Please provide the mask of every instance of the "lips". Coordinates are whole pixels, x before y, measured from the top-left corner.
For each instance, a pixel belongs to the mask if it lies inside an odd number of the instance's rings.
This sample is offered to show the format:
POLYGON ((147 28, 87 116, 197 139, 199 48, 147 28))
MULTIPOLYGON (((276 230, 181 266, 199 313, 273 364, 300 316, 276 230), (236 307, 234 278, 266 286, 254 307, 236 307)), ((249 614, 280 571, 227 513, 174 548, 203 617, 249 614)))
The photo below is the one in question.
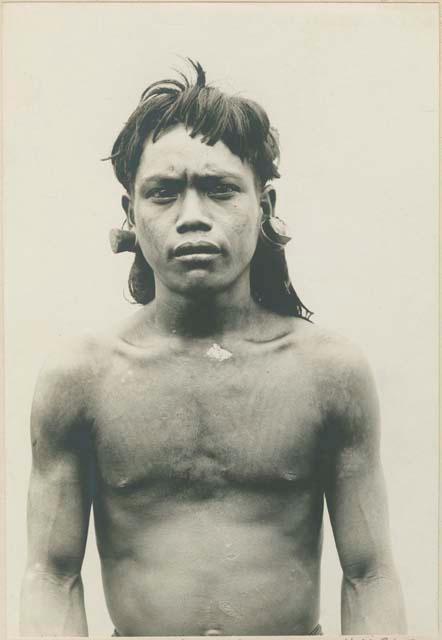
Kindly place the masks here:
POLYGON ((203 241, 199 241, 195 242, 185 242, 176 246, 173 253, 175 257, 180 257, 192 255, 198 255, 217 254, 221 253, 220 247, 216 244, 211 242, 203 241))

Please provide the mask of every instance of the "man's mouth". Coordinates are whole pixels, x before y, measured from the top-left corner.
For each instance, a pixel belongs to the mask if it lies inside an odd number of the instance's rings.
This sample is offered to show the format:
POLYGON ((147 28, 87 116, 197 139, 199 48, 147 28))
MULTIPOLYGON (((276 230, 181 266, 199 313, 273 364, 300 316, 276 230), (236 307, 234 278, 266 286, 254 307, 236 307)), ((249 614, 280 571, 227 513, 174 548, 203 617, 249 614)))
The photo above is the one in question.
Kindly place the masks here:
POLYGON ((175 248, 173 253, 174 257, 197 256, 201 258, 204 256, 214 256, 221 253, 220 247, 216 244, 211 242, 203 241, 198 241, 196 242, 185 242, 180 244, 175 248))

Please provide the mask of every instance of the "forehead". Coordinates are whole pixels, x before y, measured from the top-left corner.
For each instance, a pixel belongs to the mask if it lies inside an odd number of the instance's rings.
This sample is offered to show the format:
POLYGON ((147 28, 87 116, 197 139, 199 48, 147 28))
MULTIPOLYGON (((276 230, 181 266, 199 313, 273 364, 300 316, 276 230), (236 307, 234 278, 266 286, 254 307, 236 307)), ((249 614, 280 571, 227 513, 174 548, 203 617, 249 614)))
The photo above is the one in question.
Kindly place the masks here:
POLYGON ((150 137, 146 140, 138 168, 135 183, 155 175, 204 175, 211 174, 216 175, 231 174, 237 176, 247 185, 254 186, 254 172, 248 163, 242 161, 239 157, 232 153, 222 141, 218 141, 215 145, 210 146, 202 142, 202 136, 198 135, 192 138, 184 125, 178 125, 160 135, 156 142, 152 142, 150 137))

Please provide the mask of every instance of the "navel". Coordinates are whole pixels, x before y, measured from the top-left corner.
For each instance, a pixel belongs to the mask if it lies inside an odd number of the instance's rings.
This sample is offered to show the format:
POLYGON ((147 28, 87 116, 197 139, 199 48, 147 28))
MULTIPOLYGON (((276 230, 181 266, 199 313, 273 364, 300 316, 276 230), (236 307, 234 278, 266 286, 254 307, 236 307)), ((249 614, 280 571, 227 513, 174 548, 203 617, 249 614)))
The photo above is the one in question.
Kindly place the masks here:
POLYGON ((202 634, 205 636, 220 636, 222 635, 222 631, 219 629, 216 628, 212 628, 207 630, 202 634))

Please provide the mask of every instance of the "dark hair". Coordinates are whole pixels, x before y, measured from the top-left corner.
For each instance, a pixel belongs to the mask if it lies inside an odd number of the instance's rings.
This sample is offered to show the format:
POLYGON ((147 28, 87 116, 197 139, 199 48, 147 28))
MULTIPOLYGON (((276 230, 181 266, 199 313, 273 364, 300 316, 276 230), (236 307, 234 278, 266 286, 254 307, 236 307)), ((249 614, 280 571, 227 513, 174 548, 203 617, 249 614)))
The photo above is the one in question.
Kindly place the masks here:
MULTIPOLYGON (((262 188, 269 181, 280 176, 278 170, 279 148, 276 130, 270 126, 269 118, 262 107, 255 102, 245 98, 227 95, 217 88, 206 84, 206 75, 200 64, 188 59, 197 76, 192 83, 185 75, 179 72, 181 80, 167 79, 150 84, 142 94, 139 104, 119 134, 113 146, 110 158, 117 178, 127 191, 131 193, 146 139, 150 136, 153 143, 168 129, 178 124, 184 124, 192 138, 201 134, 203 142, 210 146, 222 141, 232 153, 251 166, 262 188)), ((290 282, 284 251, 271 249, 260 237, 251 265, 251 290, 253 298, 262 305, 281 314, 297 316, 309 319, 311 313, 300 301, 290 282)), ((135 301, 141 304, 148 304, 155 296, 155 282, 152 270, 137 245, 134 260, 129 277, 129 290, 135 301)))

